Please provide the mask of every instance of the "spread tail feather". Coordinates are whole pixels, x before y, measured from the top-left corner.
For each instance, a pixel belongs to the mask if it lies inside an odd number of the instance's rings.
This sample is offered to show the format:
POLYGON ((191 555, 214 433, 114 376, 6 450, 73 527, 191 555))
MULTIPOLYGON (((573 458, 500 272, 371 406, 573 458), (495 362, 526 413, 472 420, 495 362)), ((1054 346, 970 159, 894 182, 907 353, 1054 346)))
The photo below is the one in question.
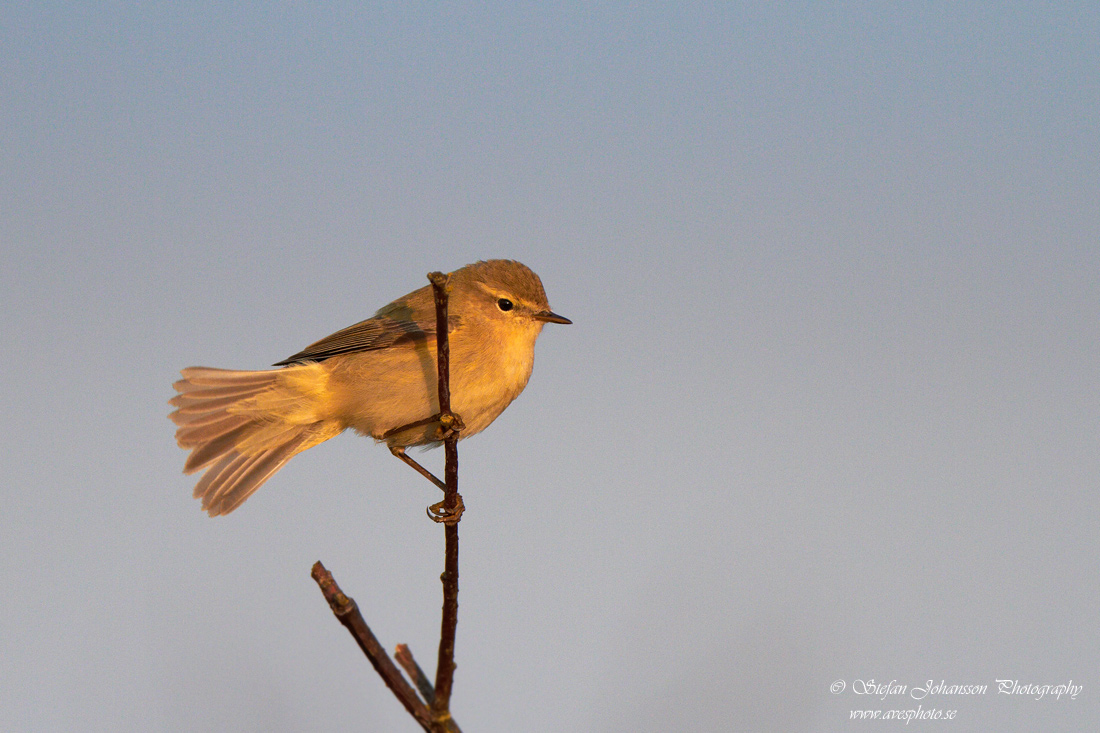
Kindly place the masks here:
POLYGON ((168 416, 178 426, 176 436, 179 446, 191 451, 183 469, 188 475, 206 467, 206 472, 195 487, 194 496, 202 500, 202 508, 212 516, 227 514, 238 507, 293 456, 342 432, 343 426, 323 418, 323 395, 327 374, 316 364, 266 371, 240 371, 195 367, 182 370, 183 378, 172 385, 180 393, 169 402, 178 409, 168 416))

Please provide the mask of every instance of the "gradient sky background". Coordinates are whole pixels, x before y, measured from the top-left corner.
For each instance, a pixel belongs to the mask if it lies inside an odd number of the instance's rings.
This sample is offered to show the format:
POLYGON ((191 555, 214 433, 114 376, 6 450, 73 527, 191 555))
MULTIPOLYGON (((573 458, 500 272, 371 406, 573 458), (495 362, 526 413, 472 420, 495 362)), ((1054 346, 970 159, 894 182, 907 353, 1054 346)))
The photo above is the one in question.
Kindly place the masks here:
POLYGON ((845 731, 898 724, 849 722, 849 709, 957 709, 956 720, 918 725, 945 731, 1084 731, 1100 721, 1100 499, 1100 5, 1094 3, 672 4, 665 5, 431 4, 9 3, 0 12, 0 208, 4 505, 0 518, 0 729, 7 731, 416 731, 328 609, 308 572, 323 559, 389 649, 404 641, 431 671, 438 637, 442 531, 423 516, 435 490, 371 442, 346 435, 296 458, 236 513, 213 521, 200 512, 167 416, 176 370, 191 365, 260 369, 426 283, 425 273, 491 257, 518 258, 541 274, 554 309, 576 323, 544 330, 528 390, 488 431, 461 445, 464 516, 454 715, 466 731, 845 731), (981 698, 855 696, 854 680, 990 685, 981 698), (1084 685, 1076 700, 997 695, 994 680, 1084 685))

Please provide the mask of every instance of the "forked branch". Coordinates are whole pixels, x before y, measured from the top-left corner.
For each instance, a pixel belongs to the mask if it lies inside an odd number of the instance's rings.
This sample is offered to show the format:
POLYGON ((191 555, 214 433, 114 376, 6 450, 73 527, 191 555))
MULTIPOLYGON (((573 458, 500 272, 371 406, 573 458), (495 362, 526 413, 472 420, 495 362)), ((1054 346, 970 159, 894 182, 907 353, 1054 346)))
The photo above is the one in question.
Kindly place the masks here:
POLYGON ((444 491, 444 500, 428 508, 429 516, 445 525, 445 567, 441 579, 443 586, 442 619, 435 684, 433 688, 405 645, 399 645, 396 657, 416 684, 420 694, 407 682, 369 628, 352 599, 344 595, 330 574, 319 561, 314 565, 313 575, 335 615, 353 636, 383 680, 410 714, 425 731, 461 733, 449 712, 455 666, 454 657, 458 603, 458 526, 463 510, 463 502, 458 490, 458 463, 457 442, 462 426, 461 418, 451 412, 450 404, 447 275, 435 271, 427 276, 432 285, 437 319, 437 353, 439 414, 436 419, 442 424, 445 453, 444 482, 440 480, 399 450, 393 452, 444 491))

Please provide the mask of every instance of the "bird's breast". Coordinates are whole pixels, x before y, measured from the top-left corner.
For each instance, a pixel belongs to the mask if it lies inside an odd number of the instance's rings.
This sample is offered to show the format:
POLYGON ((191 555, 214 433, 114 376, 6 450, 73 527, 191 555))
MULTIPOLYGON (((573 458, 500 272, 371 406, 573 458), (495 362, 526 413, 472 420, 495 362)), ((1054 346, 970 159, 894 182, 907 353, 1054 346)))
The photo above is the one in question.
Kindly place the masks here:
POLYGON ((484 429, 523 391, 532 373, 534 340, 525 338, 519 337, 480 339, 475 344, 463 339, 457 339, 451 351, 451 378, 452 410, 461 416, 466 426, 465 435, 470 435, 484 429))

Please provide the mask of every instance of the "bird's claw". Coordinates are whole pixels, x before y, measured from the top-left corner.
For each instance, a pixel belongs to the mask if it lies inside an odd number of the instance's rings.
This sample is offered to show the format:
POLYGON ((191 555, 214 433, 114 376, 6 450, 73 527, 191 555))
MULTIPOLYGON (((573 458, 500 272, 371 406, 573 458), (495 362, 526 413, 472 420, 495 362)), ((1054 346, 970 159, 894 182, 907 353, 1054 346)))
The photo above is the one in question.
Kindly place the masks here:
POLYGON ((441 412, 438 416, 437 420, 441 426, 441 439, 446 439, 464 430, 465 426, 460 416, 451 412, 441 412))
POLYGON ((456 502, 453 509, 446 509, 444 500, 427 507, 426 511, 429 517, 435 522, 447 525, 454 525, 459 522, 465 509, 461 495, 456 495, 456 502))

